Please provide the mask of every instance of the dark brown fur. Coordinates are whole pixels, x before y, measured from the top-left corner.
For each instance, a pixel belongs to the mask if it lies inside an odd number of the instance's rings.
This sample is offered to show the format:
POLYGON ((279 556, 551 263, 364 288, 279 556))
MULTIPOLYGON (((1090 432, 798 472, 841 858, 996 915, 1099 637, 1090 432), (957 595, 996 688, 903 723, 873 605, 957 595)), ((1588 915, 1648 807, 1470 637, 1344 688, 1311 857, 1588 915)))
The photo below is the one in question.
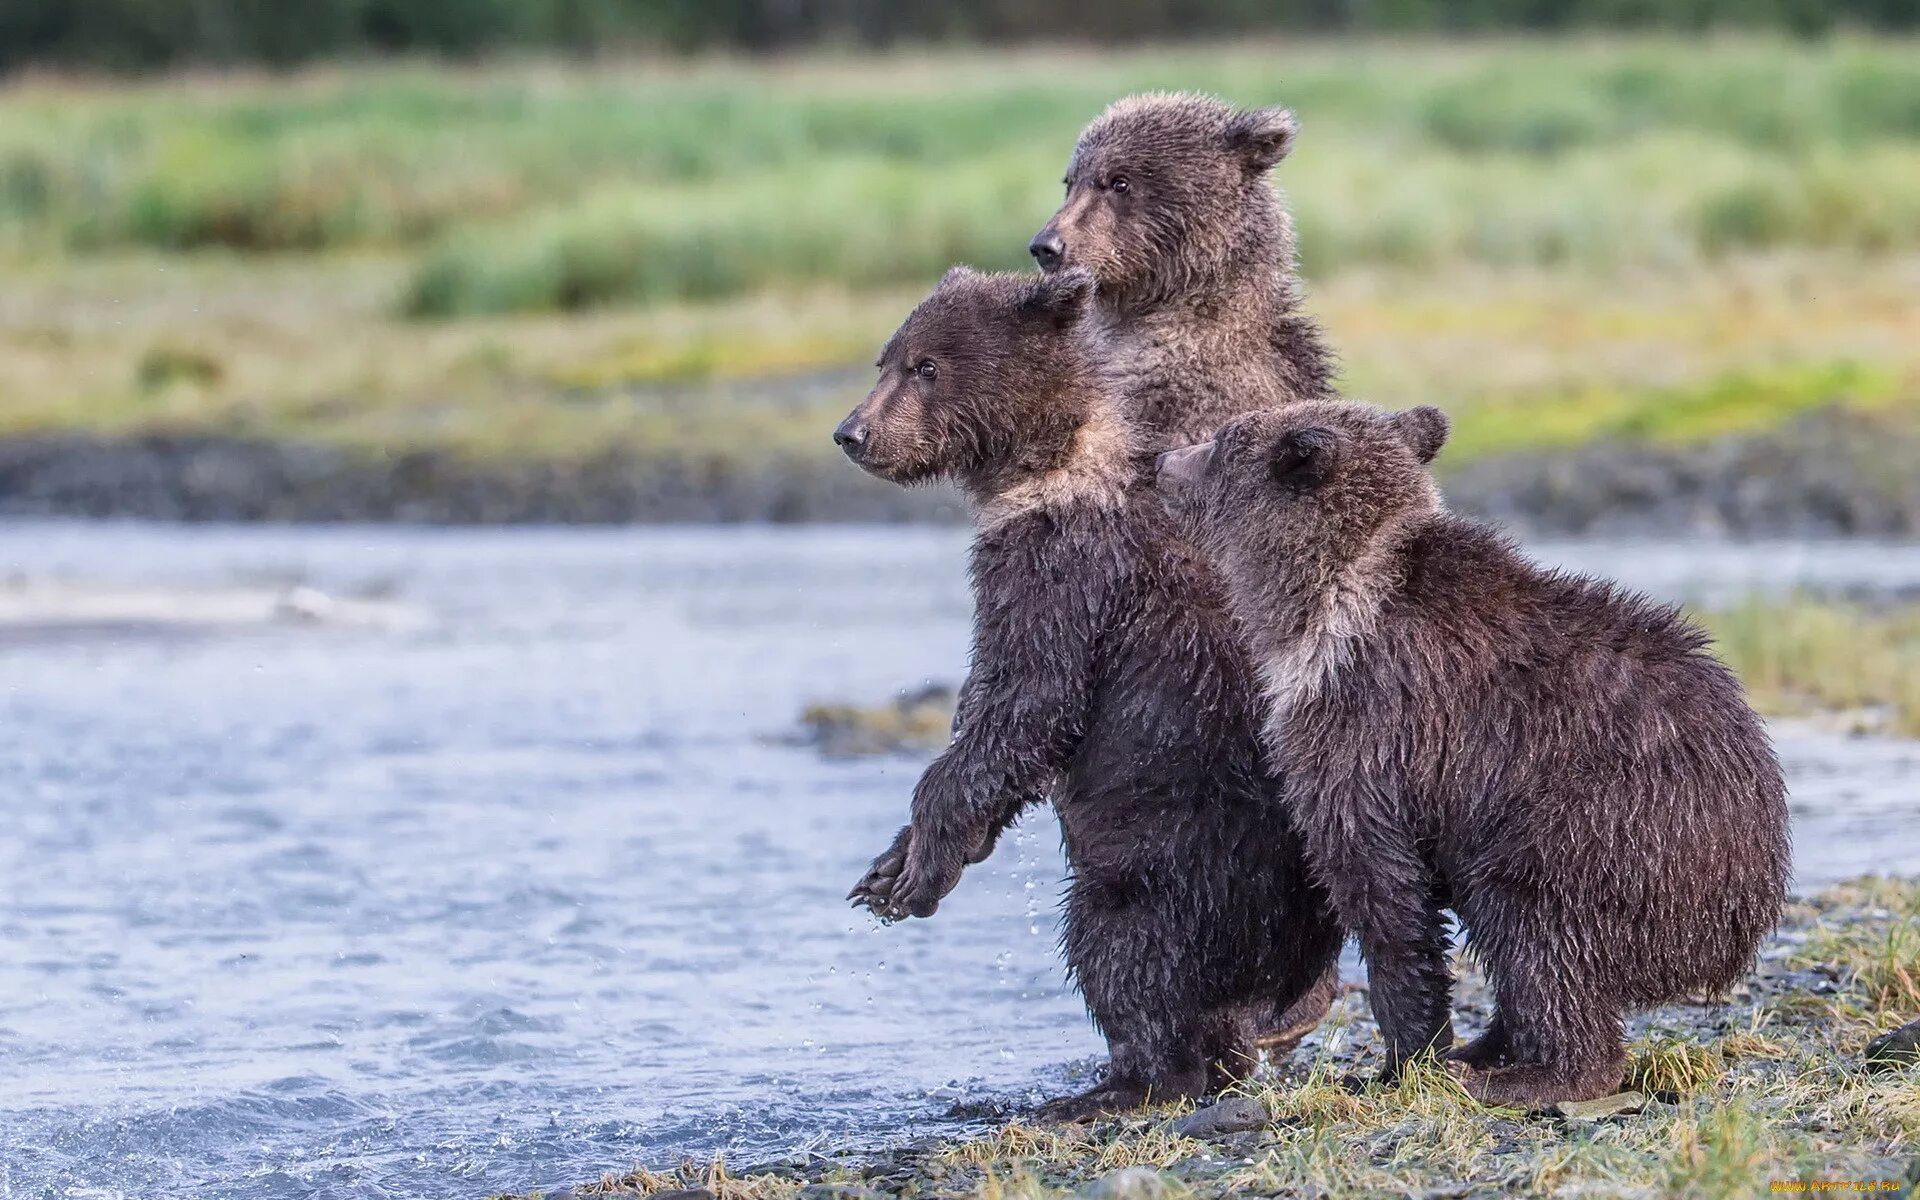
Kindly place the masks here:
POLYGON ((915 786, 911 822, 850 895, 885 916, 930 916, 1018 805, 1051 793, 1071 870, 1064 934, 1065 958, 1112 1055, 1101 1086, 1043 1109, 1044 1117, 1071 1120, 1196 1093, 1244 1072, 1256 1031, 1308 994, 1334 960, 1340 939, 1324 894, 1308 880, 1302 850, 1259 747, 1259 708, 1248 665, 1214 579, 1175 535, 1128 430, 1072 334, 1092 284, 1087 278, 988 276, 952 271, 885 347, 877 386, 835 435, 864 469, 901 484, 950 477, 969 495, 979 528, 970 557, 976 611, 973 656, 956 737, 915 786))
POLYGON ((1150 94, 1118 101, 1082 132, 1066 172, 1066 202, 1033 242, 1044 269, 1086 268, 1098 279, 1097 302, 1082 331, 1150 445, 1158 450, 1199 440, 1235 415, 1295 401, 1334 398, 1332 357, 1316 324, 1301 311, 1293 226, 1267 174, 1290 151, 1296 127, 1291 112, 1277 108, 1236 111, 1212 98, 1187 94, 1150 94), (1046 252, 1057 238, 1058 260, 1046 252))
POLYGON ((1609 1094, 1622 1083, 1622 1010, 1729 987, 1747 968, 1781 907, 1790 862, 1783 780, 1764 730, 1733 675, 1704 650, 1705 636, 1675 611, 1601 581, 1539 569, 1496 532, 1444 513, 1426 466, 1446 437, 1446 418, 1431 408, 1390 416, 1363 405, 1315 403, 1238 419, 1203 446, 1162 456, 1161 480, 1192 513, 1250 640, 1269 700, 1268 745, 1285 778, 1316 869, 1370 962, 1372 1006, 1387 1040, 1389 1074, 1410 1055, 1451 1042, 1445 906, 1455 911, 1492 978, 1498 1007, 1487 1035, 1454 1054, 1471 1091, 1492 1103, 1530 1105, 1609 1094))

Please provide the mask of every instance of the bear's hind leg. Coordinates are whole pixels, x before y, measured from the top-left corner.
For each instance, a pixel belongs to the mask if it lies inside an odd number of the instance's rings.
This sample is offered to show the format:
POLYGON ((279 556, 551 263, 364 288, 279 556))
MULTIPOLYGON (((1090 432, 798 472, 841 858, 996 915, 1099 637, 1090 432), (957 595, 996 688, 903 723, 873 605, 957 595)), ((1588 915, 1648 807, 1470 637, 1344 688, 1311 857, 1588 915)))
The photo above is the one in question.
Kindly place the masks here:
POLYGON ((1123 1017, 1116 1023, 1134 1035, 1115 1037, 1109 1022, 1115 1014, 1102 1018, 1096 1011, 1095 1021, 1109 1032, 1109 1061, 1102 1082, 1087 1091, 1050 1100, 1037 1109, 1036 1119, 1045 1123, 1075 1123, 1128 1112, 1148 1105, 1201 1097, 1208 1091, 1210 1067, 1196 1037, 1188 1030, 1168 1030, 1147 1019, 1139 1022, 1123 1017))
POLYGON ((1533 971, 1506 971, 1496 979, 1497 1006, 1492 1029, 1506 1033, 1505 1056, 1496 1066, 1467 1063, 1461 1081, 1468 1093, 1489 1106, 1540 1109, 1557 1102, 1594 1099, 1618 1092, 1625 1074, 1626 1058, 1619 1005, 1604 997, 1581 993, 1580 986, 1551 982, 1541 964, 1531 964, 1533 971))
POLYGON ((1202 966, 1193 960, 1194 937, 1170 914, 1146 903, 1121 901, 1096 885, 1081 883, 1069 898, 1064 942, 1068 964, 1096 1025, 1109 1042, 1109 1062, 1103 1082, 1084 1093, 1047 1102, 1036 1114, 1042 1121, 1080 1121, 1159 1103, 1205 1095, 1209 1080, 1209 1052, 1239 1038, 1246 1022, 1243 1014, 1218 1014, 1200 997, 1202 966), (1221 1030, 1233 1030, 1233 1037, 1222 1040, 1221 1030))

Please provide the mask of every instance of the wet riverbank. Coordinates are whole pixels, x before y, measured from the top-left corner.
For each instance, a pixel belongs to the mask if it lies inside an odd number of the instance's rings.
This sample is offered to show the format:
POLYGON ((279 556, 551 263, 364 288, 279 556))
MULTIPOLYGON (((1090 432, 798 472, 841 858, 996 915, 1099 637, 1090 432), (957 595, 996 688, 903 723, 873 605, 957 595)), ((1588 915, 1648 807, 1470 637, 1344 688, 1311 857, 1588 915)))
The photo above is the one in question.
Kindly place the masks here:
MULTIPOLYGON (((1860 1190, 1906 1191, 1920 1183, 1910 1141, 1920 1124, 1920 1062, 1911 1050, 1913 1029, 1891 1033, 1920 1009, 1920 882, 1868 878, 1792 904, 1754 973, 1728 997, 1664 1006, 1629 1021, 1629 1070, 1620 1095, 1537 1113, 1486 1109, 1466 1097, 1443 1071, 1424 1066, 1393 1086, 1354 1091, 1344 1080, 1376 1070, 1382 1046, 1360 983, 1352 983, 1327 1020, 1288 1062, 1265 1064, 1255 1079, 1197 1111, 1185 1104, 1077 1127, 1031 1125, 1010 1113, 977 1137, 929 1141, 903 1148, 827 1147, 772 1163, 733 1165, 711 1160, 620 1174, 543 1195, 674 1195, 677 1200, 862 1200, 882 1196, 1080 1197, 1125 1200, 1259 1196, 1484 1196, 1733 1197, 1821 1183, 1867 1182, 1860 1190)), ((1491 988, 1469 958, 1457 958, 1456 1031, 1477 1035, 1492 1011, 1491 988)))
MULTIPOLYGON (((818 451, 764 454, 751 447, 679 457, 665 453, 642 459, 618 452, 573 460, 478 460, 440 449, 378 455, 330 445, 194 435, 113 438, 57 434, 0 439, 0 515, 118 517, 205 522, 404 522, 442 524, 568 524, 902 521, 958 522, 964 515, 948 489, 901 489, 864 477, 833 453, 822 432, 818 451)), ((1497 456, 1449 468, 1443 482, 1451 505, 1537 535, 1913 536, 1920 533, 1920 436, 1833 409, 1766 432, 1727 436, 1688 447, 1609 441, 1573 449, 1497 456)))

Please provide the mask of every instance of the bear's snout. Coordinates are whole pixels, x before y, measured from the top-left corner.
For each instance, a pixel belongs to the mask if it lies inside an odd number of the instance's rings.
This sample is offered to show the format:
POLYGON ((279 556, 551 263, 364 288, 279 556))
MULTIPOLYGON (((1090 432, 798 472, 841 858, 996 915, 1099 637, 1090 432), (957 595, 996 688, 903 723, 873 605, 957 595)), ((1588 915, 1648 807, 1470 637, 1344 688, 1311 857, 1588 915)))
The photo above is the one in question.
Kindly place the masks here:
POLYGON ((1057 270, 1064 264, 1066 255, 1066 244, 1060 233, 1050 225, 1034 237, 1029 246, 1029 251, 1043 271, 1057 270))
POLYGON ((869 428, 859 410, 848 415, 836 428, 833 433, 833 440, 848 457, 858 461, 864 451, 868 440, 869 428))
POLYGON ((1215 443, 1208 441, 1159 454, 1156 459, 1155 484, 1161 491, 1177 491, 1198 481, 1204 474, 1211 461, 1215 443))

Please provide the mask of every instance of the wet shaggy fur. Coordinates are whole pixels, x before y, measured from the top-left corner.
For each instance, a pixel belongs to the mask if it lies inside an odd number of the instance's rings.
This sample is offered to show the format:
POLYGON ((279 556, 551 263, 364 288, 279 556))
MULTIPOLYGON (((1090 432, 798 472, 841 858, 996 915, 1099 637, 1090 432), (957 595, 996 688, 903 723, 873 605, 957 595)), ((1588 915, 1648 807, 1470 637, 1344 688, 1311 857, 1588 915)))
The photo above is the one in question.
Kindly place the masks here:
POLYGON ((1151 458, 1140 456, 1072 334, 1092 286, 1084 276, 990 277, 952 271, 887 344, 874 390, 835 435, 861 467, 900 484, 950 477, 969 495, 978 527, 971 553, 975 622, 971 668, 954 740, 915 785, 910 822, 849 896, 886 917, 929 916, 1022 804, 1051 794, 1072 874, 1065 909, 1064 956, 1112 1055, 1101 1085, 1043 1108, 1043 1118, 1071 1120, 1195 1094, 1245 1073, 1257 1032, 1303 1001, 1325 1011, 1324 979, 1341 943, 1325 894, 1314 885, 1259 744, 1259 707, 1248 663, 1214 579, 1180 541, 1150 485, 1151 458))
POLYGON ((1067 169, 1065 203, 1034 240, 1035 256, 1046 270, 1085 268, 1098 278, 1097 302, 1082 332, 1113 379, 1127 409, 1156 450, 1204 438, 1234 415, 1295 401, 1333 398, 1334 365, 1319 328, 1302 311, 1292 222, 1267 176, 1292 147, 1296 125, 1291 113, 1281 107, 1239 111, 1207 96, 1151 93, 1118 101, 1082 132, 1067 169))
POLYGON ((1444 512, 1426 466, 1446 438, 1446 418, 1429 407, 1391 416, 1361 405, 1320 403, 1237 419, 1211 442, 1161 458, 1162 484, 1191 515, 1246 631, 1268 701, 1267 736, 1320 876, 1369 961, 1373 1010, 1387 1040, 1388 1074, 1416 1052, 1450 1046, 1448 933, 1441 910, 1451 906, 1490 973, 1498 1002, 1490 1030, 1452 1055, 1470 1091, 1492 1103, 1534 1106, 1613 1093, 1623 1079, 1622 1011, 1728 986, 1745 972, 1780 911, 1790 862, 1783 780, 1767 737, 1734 676, 1704 649, 1706 637, 1674 610, 1602 581, 1540 569, 1497 533, 1444 512))

